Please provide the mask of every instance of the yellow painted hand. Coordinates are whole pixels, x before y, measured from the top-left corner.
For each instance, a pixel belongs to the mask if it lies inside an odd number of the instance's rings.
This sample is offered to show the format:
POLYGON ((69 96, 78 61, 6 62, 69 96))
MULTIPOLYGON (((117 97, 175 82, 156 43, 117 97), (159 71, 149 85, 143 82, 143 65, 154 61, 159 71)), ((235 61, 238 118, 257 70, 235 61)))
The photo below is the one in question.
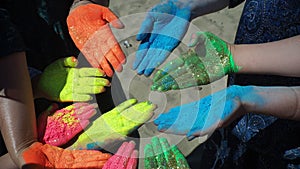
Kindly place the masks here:
POLYGON ((51 100, 63 102, 82 101, 87 101, 92 99, 91 94, 97 94, 105 91, 105 86, 109 86, 110 82, 106 79, 102 78, 105 74, 101 69, 95 68, 76 68, 78 62, 75 57, 68 57, 66 58, 60 59, 47 66, 40 78, 38 84, 38 88, 43 94, 46 98, 51 100))
POLYGON ((70 148, 73 149, 97 149, 102 146, 114 141, 115 140, 119 140, 124 139, 125 136, 130 133, 142 124, 149 120, 153 114, 153 110, 157 107, 148 101, 137 103, 137 99, 130 99, 115 107, 115 108, 99 117, 94 121, 93 121, 92 125, 83 132, 76 141, 70 148))

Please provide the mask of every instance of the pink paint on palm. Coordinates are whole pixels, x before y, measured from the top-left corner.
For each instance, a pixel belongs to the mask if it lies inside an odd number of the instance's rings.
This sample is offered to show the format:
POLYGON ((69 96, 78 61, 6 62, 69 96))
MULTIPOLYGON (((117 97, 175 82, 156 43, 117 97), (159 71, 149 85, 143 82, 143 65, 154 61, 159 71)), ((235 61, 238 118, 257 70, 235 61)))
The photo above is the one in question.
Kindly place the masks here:
POLYGON ((137 165, 138 151, 136 150, 135 149, 132 153, 130 158, 127 164, 126 169, 136 169, 137 165))
POLYGON ((71 139, 85 128, 89 123, 89 119, 96 113, 95 106, 96 105, 85 103, 76 103, 74 104, 69 106, 63 109, 56 111, 51 112, 52 115, 48 116, 47 123, 45 130, 44 136, 42 137, 42 141, 48 144, 55 146, 60 146, 66 143, 71 140, 71 139))
POLYGON ((113 156, 108 160, 103 168, 104 169, 114 169, 118 168, 119 169, 135 169, 137 164, 137 152, 138 151, 134 150, 135 147, 135 143, 132 141, 128 142, 124 142, 120 147, 115 155, 113 156))

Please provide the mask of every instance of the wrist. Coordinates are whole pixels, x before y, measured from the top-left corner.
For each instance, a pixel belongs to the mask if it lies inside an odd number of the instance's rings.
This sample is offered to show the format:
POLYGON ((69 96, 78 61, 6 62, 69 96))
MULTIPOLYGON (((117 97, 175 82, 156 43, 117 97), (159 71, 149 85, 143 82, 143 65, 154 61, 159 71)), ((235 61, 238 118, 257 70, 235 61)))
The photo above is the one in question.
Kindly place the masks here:
POLYGON ((233 56, 236 56, 236 45, 232 44, 227 44, 228 50, 229 50, 228 53, 229 61, 230 69, 229 73, 235 73, 240 72, 238 71, 242 68, 241 67, 237 65, 235 61, 235 57, 233 56))

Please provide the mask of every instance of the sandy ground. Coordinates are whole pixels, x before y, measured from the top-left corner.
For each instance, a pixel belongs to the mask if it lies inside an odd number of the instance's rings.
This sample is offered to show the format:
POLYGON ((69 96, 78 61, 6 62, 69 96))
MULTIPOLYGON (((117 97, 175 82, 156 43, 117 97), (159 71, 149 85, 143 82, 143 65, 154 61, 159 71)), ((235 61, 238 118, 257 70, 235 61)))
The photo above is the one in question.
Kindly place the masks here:
MULTIPOLYGON (((136 35, 148 9, 161 1, 157 0, 148 1, 136 0, 129 0, 125 1, 111 1, 110 8, 118 15, 125 25, 125 29, 121 30, 112 29, 121 44, 124 52, 127 56, 127 61, 122 72, 117 74, 121 82, 127 98, 136 98, 140 101, 149 100, 158 106, 152 119, 141 127, 138 129, 141 137, 140 142, 140 159, 139 168, 143 168, 143 146, 150 141, 150 138, 155 135, 162 137, 167 137, 170 143, 178 145, 183 154, 187 155, 197 146, 207 139, 207 136, 202 137, 195 139, 192 141, 187 141, 185 137, 161 133, 158 132, 152 122, 153 119, 159 114, 167 111, 172 107, 198 99, 211 93, 226 87, 227 81, 226 77, 209 85, 201 86, 202 90, 198 87, 195 87, 183 90, 171 91, 164 93, 150 91, 151 82, 152 76, 146 77, 137 75, 131 68, 139 42, 134 39, 136 35), (126 48, 122 45, 125 40, 132 44, 132 47, 126 48)), ((187 50, 186 44, 188 41, 192 32, 199 31, 209 31, 217 35, 227 41, 233 43, 235 34, 243 5, 240 6, 233 9, 225 9, 216 13, 203 16, 194 20, 191 25, 181 45, 177 48, 174 51, 168 59, 169 60, 177 56, 181 53, 187 50)))

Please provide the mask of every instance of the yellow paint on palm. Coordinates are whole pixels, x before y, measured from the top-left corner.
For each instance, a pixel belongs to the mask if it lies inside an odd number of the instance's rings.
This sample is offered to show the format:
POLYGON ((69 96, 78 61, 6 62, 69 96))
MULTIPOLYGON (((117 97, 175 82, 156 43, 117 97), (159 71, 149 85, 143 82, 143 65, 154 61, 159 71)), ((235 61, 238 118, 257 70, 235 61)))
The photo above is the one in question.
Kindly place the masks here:
POLYGON ((100 146, 106 142, 115 139, 123 138, 124 137, 149 119, 150 119, 156 106, 150 102, 146 101, 138 103, 136 99, 129 99, 116 107, 110 111, 101 116, 93 122, 93 123, 85 132, 81 134, 76 142, 71 146, 73 149, 86 148, 88 144, 95 143, 100 146))

